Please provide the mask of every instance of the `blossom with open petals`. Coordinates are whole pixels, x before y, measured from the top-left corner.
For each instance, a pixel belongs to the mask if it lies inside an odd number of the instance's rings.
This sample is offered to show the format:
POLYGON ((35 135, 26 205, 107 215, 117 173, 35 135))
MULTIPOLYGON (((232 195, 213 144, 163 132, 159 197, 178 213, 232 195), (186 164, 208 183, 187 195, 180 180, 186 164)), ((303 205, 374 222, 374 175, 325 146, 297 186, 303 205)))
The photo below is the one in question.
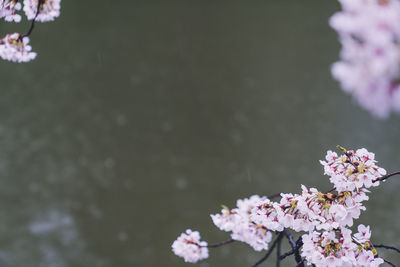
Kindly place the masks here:
MULTIPOLYGON (((361 243, 353 238, 351 234, 351 230, 346 228, 341 228, 328 231, 320 232, 314 231, 302 236, 303 244, 301 255, 305 258, 307 263, 320 267, 329 267, 333 266, 340 267, 376 267, 384 263, 383 259, 378 257, 376 250, 373 249, 370 244, 369 238, 365 240, 368 244, 361 243)), ((362 226, 358 228, 364 230, 365 226, 362 226)))
MULTIPOLYGON (((53 20, 60 15, 61 0, 44 0, 44 2, 39 8, 39 13, 36 18, 35 20, 37 21, 44 22, 51 21, 53 20)), ((24 0, 24 7, 23 9, 28 19, 30 20, 34 19, 37 13, 39 0, 24 0)))
POLYGON ((36 53, 31 51, 31 47, 29 44, 29 37, 22 37, 18 32, 13 34, 8 34, 2 39, 0 39, 0 57, 6 60, 14 62, 27 62, 34 59, 36 57, 36 53))
POLYGON ((400 112, 400 85, 399 81, 400 67, 400 52, 399 48, 400 32, 400 1, 396 0, 339 0, 342 6, 342 11, 334 14, 330 20, 330 24, 338 33, 342 48, 340 55, 341 60, 333 64, 332 69, 332 74, 335 79, 339 81, 344 91, 351 94, 362 107, 368 110, 374 115, 378 117, 388 117, 391 111, 400 112))
POLYGON ((208 258, 209 254, 208 251, 207 242, 203 241, 200 241, 200 234, 198 231, 194 231, 187 229, 185 233, 183 233, 173 242, 172 247, 173 252, 178 256, 184 258, 185 262, 195 263, 200 260, 208 258))
POLYGON ((369 152, 364 148, 355 151, 343 149, 344 155, 339 156, 334 152, 328 150, 326 157, 326 161, 319 161, 324 167, 325 174, 330 176, 330 180, 334 185, 338 192, 353 191, 363 188, 368 188, 372 186, 379 186, 379 181, 373 182, 373 181, 386 174, 386 170, 376 165, 376 162, 374 153, 369 152))
POLYGON ((20 22, 21 20, 21 16, 18 14, 15 13, 21 9, 21 3, 15 0, 0 0, 0 18, 4 18, 6 21, 10 22, 14 21, 15 22, 20 22))
POLYGON ((211 215, 214 224, 223 231, 233 232, 231 234, 231 238, 248 244, 256 251, 267 250, 272 237, 272 232, 264 226, 256 223, 250 219, 251 211, 258 205, 264 201, 268 201, 266 197, 261 197, 257 195, 254 195, 249 198, 241 199, 237 199, 237 208, 230 210, 228 207, 224 206, 220 214, 211 215))

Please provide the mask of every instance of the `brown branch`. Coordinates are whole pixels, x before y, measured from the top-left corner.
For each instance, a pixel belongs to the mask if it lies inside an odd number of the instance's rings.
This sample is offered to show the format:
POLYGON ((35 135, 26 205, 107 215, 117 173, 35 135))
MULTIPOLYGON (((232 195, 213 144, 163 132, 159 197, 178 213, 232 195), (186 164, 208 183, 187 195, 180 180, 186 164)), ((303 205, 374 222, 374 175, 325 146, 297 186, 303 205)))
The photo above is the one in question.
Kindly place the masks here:
POLYGON ((276 198, 281 196, 281 193, 277 193, 269 196, 266 197, 269 199, 271 199, 276 198))
POLYGON ((400 249, 393 246, 389 246, 381 244, 377 245, 373 244, 373 247, 378 248, 382 248, 394 250, 399 253, 400 253, 400 249))
POLYGON ((325 192, 325 194, 330 193, 336 190, 336 188, 333 188, 329 190, 330 191, 325 192))
POLYGON ((29 36, 32 32, 34 28, 35 24, 35 22, 40 12, 41 6, 43 3, 44 5, 45 0, 38 0, 38 4, 35 16, 32 21, 29 29, 28 32, 23 35, 22 36, 21 38, 29 36))
POLYGON ((299 238, 296 242, 296 247, 293 249, 285 253, 280 256, 280 260, 282 260, 289 256, 294 254, 303 244, 301 237, 299 237, 299 238))
POLYGON ((294 254, 295 253, 295 249, 293 249, 285 253, 280 256, 280 260, 282 260, 289 256, 294 254))
MULTIPOLYGON (((297 263, 295 267, 298 267, 302 264, 304 264, 305 259, 303 259, 298 263, 297 263)), ((314 264, 313 266, 315 266, 314 264)))
POLYGON ((212 244, 208 244, 207 246, 203 246, 203 247, 214 248, 219 247, 233 242, 236 240, 230 239, 228 240, 227 240, 220 242, 212 244))
POLYGON ((303 245, 301 237, 295 242, 293 239, 293 237, 288 230, 284 229, 283 233, 284 233, 288 240, 292 248, 293 252, 294 255, 295 253, 295 259, 297 264, 299 264, 296 266, 303 267, 304 267, 303 261, 299 252, 299 248, 303 245))
POLYGON ((391 176, 398 175, 400 174, 400 171, 396 171, 396 172, 391 173, 380 177, 375 179, 376 180, 372 180, 374 181, 372 182, 383 181, 391 177, 391 176))
POLYGON ((383 258, 381 258, 385 261, 384 262, 392 266, 393 267, 398 267, 396 265, 387 260, 383 258))
POLYGON ((282 237, 282 233, 280 233, 274 241, 268 251, 267 254, 253 265, 251 266, 254 267, 255 267, 259 265, 264 262, 264 261, 268 259, 268 258, 272 252, 274 248, 281 239, 282 237))
POLYGON ((277 245, 277 258, 276 267, 280 267, 280 263, 281 259, 280 260, 281 252, 281 241, 283 240, 279 239, 277 245))

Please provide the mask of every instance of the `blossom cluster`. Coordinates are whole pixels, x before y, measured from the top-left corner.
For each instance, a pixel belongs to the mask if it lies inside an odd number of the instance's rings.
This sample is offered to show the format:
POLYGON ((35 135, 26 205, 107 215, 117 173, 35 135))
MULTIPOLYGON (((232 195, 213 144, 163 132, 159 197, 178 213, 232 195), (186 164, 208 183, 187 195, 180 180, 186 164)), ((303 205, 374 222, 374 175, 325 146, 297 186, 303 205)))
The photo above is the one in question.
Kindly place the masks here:
POLYGON ((339 81, 344 90, 352 95, 362 107, 368 110, 374 115, 381 118, 388 117, 391 111, 400 112, 400 85, 399 81, 400 69, 400 51, 399 47, 400 41, 400 0, 339 0, 342 7, 342 11, 335 14, 331 17, 330 22, 331 27, 337 31, 342 47, 340 54, 341 60, 333 64, 332 69, 332 74, 335 79, 339 81))
POLYGON ((31 51, 31 46, 27 43, 29 43, 29 37, 24 37, 17 33, 12 34, 8 34, 2 39, 0 39, 0 57, 6 60, 14 62, 26 62, 31 60, 36 57, 36 53, 31 51))
POLYGON ((207 242, 203 241, 200 241, 200 235, 198 231, 194 231, 187 229, 185 233, 182 233, 172 245, 173 252, 177 255, 184 258, 185 262, 189 262, 194 263, 198 261, 203 259, 208 258, 208 253, 207 242))
POLYGON ((316 227, 317 231, 322 229, 327 230, 333 229, 342 226, 353 226, 353 219, 357 219, 360 215, 360 211, 365 209, 361 202, 368 199, 364 191, 359 192, 354 194, 347 192, 336 194, 329 193, 325 194, 314 188, 307 189, 305 186, 302 186, 302 194, 281 194, 282 197, 280 202, 263 202, 254 208, 250 217, 258 224, 262 225, 274 231, 281 231, 285 228, 289 228, 297 232, 304 231, 313 231, 316 227))
POLYGON ((45 0, 43 4, 39 7, 39 14, 37 14, 38 6, 38 1, 40 0, 24 0, 24 7, 23 9, 26 15, 29 20, 33 20, 36 16, 36 21, 45 22, 52 21, 57 17, 60 15, 61 0, 45 0))
POLYGON ((375 179, 387 174, 384 169, 377 166, 374 153, 369 152, 365 149, 359 149, 356 151, 347 151, 343 150, 344 154, 339 157, 336 152, 328 151, 326 157, 326 161, 319 161, 324 167, 324 171, 326 175, 330 176, 330 180, 338 192, 350 191, 353 192, 362 188, 368 188, 379 185, 379 181, 375 179))
POLYGON ((353 266, 374 267, 384 263, 383 259, 377 257, 377 252, 373 247, 370 241, 371 233, 368 226, 360 225, 358 227, 358 232, 352 236, 351 230, 344 228, 321 232, 314 231, 302 236, 303 243, 302 254, 306 261, 322 267, 343 266, 353 266))
POLYGON ((21 3, 15 0, 0 0, 0 18, 4 18, 6 20, 4 21, 12 22, 12 21, 16 22, 20 22, 21 21, 21 17, 18 13, 17 15, 17 11, 21 10, 21 3))
POLYGON ((54 20, 60 13, 60 8, 61 0, 23 0, 23 9, 21 3, 17 0, 0 0, 0 18, 4 18, 8 22, 21 22, 21 15, 18 13, 22 8, 28 20, 32 20, 31 28, 27 34, 18 34, 20 33, 7 34, 4 38, 0 39, 0 57, 5 60, 16 62, 27 62, 32 60, 36 57, 36 53, 31 52, 31 47, 29 44, 29 37, 34 25, 34 21, 46 22, 54 20))
MULTIPOLYGON (((370 241, 371 233, 369 226, 359 225, 358 232, 353 235, 349 227, 353 226, 354 220, 359 218, 361 211, 366 209, 362 203, 370 198, 366 195, 370 187, 379 185, 380 178, 386 174, 385 170, 378 166, 373 153, 369 153, 366 149, 350 150, 338 147, 344 154, 338 156, 336 152, 328 151, 324 161, 320 161, 334 188, 328 192, 322 192, 314 188, 308 188, 303 185, 301 194, 281 193, 281 201, 275 202, 270 199, 256 195, 237 201, 237 207, 233 209, 223 206, 222 213, 211 215, 214 224, 220 229, 231 233, 231 238, 249 244, 255 251, 267 250, 274 232, 278 233, 288 229, 298 232, 307 232, 302 237, 303 244, 301 255, 307 264, 313 264, 319 267, 328 266, 362 266, 371 267, 378 266, 383 263, 370 241)), ((174 250, 176 254, 183 257, 202 258, 191 254, 199 252, 195 250, 185 250, 188 254, 179 254, 174 250)))
POLYGON ((224 206, 220 214, 211 215, 214 224, 220 229, 224 231, 231 232, 231 239, 249 244, 255 251, 268 250, 268 245, 272 238, 272 233, 266 227, 251 220, 250 216, 253 209, 258 203, 268 199, 265 197, 259 197, 258 195, 254 195, 249 198, 237 200, 237 208, 230 210, 228 207, 224 206))

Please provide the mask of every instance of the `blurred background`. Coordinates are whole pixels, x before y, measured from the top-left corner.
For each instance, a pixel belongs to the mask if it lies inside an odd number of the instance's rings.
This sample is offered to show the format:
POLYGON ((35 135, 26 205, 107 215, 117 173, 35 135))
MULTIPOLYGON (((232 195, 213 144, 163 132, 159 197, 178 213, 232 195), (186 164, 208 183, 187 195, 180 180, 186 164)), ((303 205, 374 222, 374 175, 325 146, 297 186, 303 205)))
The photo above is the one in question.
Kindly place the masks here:
MULTIPOLYGON (((203 239, 211 243, 227 239, 229 235, 213 226, 209 214, 219 212, 221 203, 234 208, 236 199, 256 194, 267 195, 282 192, 300 193, 300 184, 326 190, 332 188, 319 163, 327 151, 339 144, 348 148, 365 148, 376 153, 380 165, 389 171, 400 170, 400 117, 393 116, 387 120, 377 120, 353 102, 330 77, 330 65, 338 59, 339 47, 336 33, 328 26, 328 18, 340 8, 336 1, 306 0, 264 1, 62 1, 61 17, 51 23, 38 23, 30 41, 39 57, 28 65, 0 61, 0 267, 66 267, 191 266, 171 253, 171 243, 187 228, 199 230, 203 239)), ((394 178, 373 191, 359 222, 371 224, 374 242, 400 246, 400 178, 394 178)), ((210 251, 211 258, 194 266, 250 266, 263 256, 244 244, 236 243, 210 251)), ((27 24, 0 23, 1 33, 27 30, 27 24)), ((384 252, 386 257, 396 264, 400 257, 384 252)), ((282 266, 295 266, 292 258, 283 261, 282 266)), ((263 266, 273 266, 272 261, 263 266)))

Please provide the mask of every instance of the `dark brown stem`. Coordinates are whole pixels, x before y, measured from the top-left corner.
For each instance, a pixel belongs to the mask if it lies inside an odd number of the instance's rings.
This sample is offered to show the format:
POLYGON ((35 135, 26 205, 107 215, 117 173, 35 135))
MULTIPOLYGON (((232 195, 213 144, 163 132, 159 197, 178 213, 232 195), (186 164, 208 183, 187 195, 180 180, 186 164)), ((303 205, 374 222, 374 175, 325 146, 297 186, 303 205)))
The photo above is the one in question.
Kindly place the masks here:
MULTIPOLYGON (((306 259, 302 259, 299 263, 297 263, 295 267, 299 267, 300 265, 304 265, 304 260, 306 259)), ((314 266, 316 265, 311 265, 314 266)))
POLYGON ((398 267, 396 265, 387 260, 383 258, 381 258, 385 261, 384 262, 392 266, 393 267, 398 267))
POLYGON ((374 181, 372 182, 383 181, 391 177, 391 176, 398 175, 400 174, 400 171, 396 171, 396 172, 391 173, 375 179, 376 180, 372 180, 374 181))
POLYGON ((336 188, 333 188, 329 190, 330 191, 325 192, 325 194, 330 193, 336 190, 336 188))
POLYGON ((296 245, 295 249, 293 249, 285 253, 280 256, 280 260, 282 260, 289 256, 294 254, 303 244, 301 237, 298 237, 300 238, 296 241, 296 245))
POLYGON ((289 256, 294 254, 295 253, 295 249, 294 251, 293 249, 285 253, 280 256, 280 260, 282 260, 289 256))
POLYGON ((277 193, 269 196, 266 197, 269 199, 273 199, 279 197, 280 197, 281 193, 277 193))
POLYGON ((285 229, 283 232, 287 238, 292 248, 293 252, 295 256, 296 263, 297 263, 299 267, 304 267, 303 261, 299 252, 299 248, 300 248, 302 244, 302 240, 301 237, 295 242, 293 239, 293 237, 288 230, 285 229))
POLYGON ((228 240, 227 240, 220 242, 212 244, 208 244, 207 246, 204 247, 213 248, 219 247, 233 242, 236 240, 230 239, 228 240))
POLYGON ((267 254, 253 265, 251 266, 254 267, 255 267, 259 265, 264 262, 264 261, 268 259, 268 258, 271 254, 273 250, 277 244, 281 239, 282 237, 282 233, 280 233, 274 241, 268 251, 267 254))
POLYGON ((281 252, 281 241, 283 240, 279 239, 277 245, 277 258, 276 267, 280 267, 280 263, 281 259, 280 260, 281 252))
POLYGON ((44 4, 45 0, 38 0, 38 4, 35 16, 32 21, 31 24, 30 28, 29 28, 28 32, 23 35, 22 36, 21 38, 29 36, 32 32, 34 28, 36 19, 40 12, 41 5, 44 4))
POLYGON ((389 246, 381 244, 377 245, 373 244, 373 247, 378 248, 382 248, 394 250, 399 253, 400 253, 400 249, 393 246, 389 246))

